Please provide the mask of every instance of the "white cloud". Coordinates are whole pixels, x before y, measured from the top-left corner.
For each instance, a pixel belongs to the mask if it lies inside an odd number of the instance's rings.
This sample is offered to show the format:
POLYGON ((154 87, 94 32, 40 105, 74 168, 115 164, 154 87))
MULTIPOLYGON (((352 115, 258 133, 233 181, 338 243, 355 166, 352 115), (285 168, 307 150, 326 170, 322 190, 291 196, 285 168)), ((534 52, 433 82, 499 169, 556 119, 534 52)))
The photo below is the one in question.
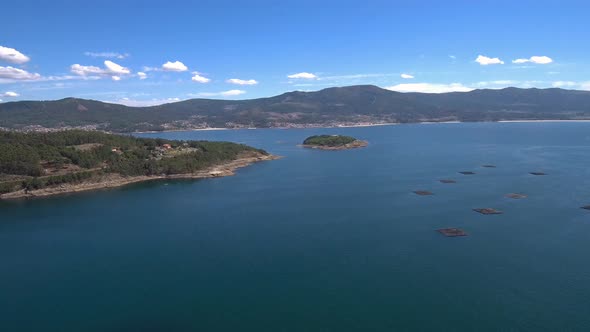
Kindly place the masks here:
POLYGON ((153 106, 180 101, 180 98, 173 98, 157 99, 145 100, 141 100, 131 99, 126 97, 115 100, 104 100, 104 102, 118 104, 126 105, 127 106, 136 107, 153 106))
POLYGON ((525 63, 530 61, 528 60, 530 59, 518 58, 520 59, 516 59, 512 61, 512 63, 519 64, 525 63))
POLYGON ((519 81, 511 80, 497 80, 493 81, 484 81, 476 83, 475 86, 479 87, 483 87, 496 88, 500 87, 503 88, 509 86, 514 86, 520 83, 519 81))
POLYGON ((78 64, 72 64, 70 68, 71 72, 77 75, 83 76, 92 75, 100 75, 105 73, 106 72, 102 69, 98 67, 94 66, 85 66, 78 64))
POLYGON ((110 76, 112 80, 117 81, 121 80, 122 76, 130 74, 131 70, 125 67, 123 67, 107 59, 104 63, 105 67, 104 69, 99 67, 93 66, 85 66, 78 64, 74 64, 70 66, 70 71, 75 74, 85 78, 90 78, 110 76))
POLYGON ((406 79, 413 79, 414 77, 414 76, 409 74, 403 73, 400 76, 401 78, 406 79))
POLYGON ((293 79, 317 79, 318 77, 314 74, 306 72, 300 72, 302 73, 291 74, 293 75, 289 75, 286 77, 293 79))
POLYGON ((474 88, 467 87, 459 83, 444 84, 428 83, 407 83, 405 84, 399 84, 384 88, 386 89, 399 92, 411 92, 434 93, 459 92, 465 92, 472 91, 474 88))
POLYGON ((449 58, 455 60, 456 58, 456 56, 454 55, 449 55, 449 58))
POLYGON ((122 53, 112 52, 85 52, 84 55, 92 57, 112 58, 123 59, 129 57, 129 53, 120 54, 122 53))
POLYGON ((140 80, 146 79, 147 78, 147 74, 143 72, 137 72, 137 74, 140 80))
MULTIPOLYGON (((354 85, 356 81, 367 78, 372 78, 391 77, 398 76, 398 74, 378 73, 369 73, 365 74, 355 74, 343 75, 327 76, 317 77, 316 79, 319 81, 347 81, 354 80, 350 83, 354 85)), ((339 82, 345 84, 347 83, 339 82)), ((318 85, 320 84, 315 84, 318 85)))
POLYGON ((549 58, 551 57, 543 56, 532 56, 530 59, 531 62, 538 64, 548 64, 553 62, 553 59, 549 58))
POLYGON ((172 62, 169 61, 162 65, 162 70, 167 71, 181 72, 186 71, 188 70, 187 66, 185 66, 182 62, 178 61, 172 62))
POLYGON ((6 61, 12 63, 18 64, 22 64, 27 62, 31 59, 29 57, 23 54, 17 50, 12 48, 1 46, 0 47, 0 60, 6 61))
POLYGON ((486 65, 499 64, 504 64, 504 62, 498 58, 491 58, 486 56, 480 55, 476 58, 476 60, 475 61, 484 66, 486 65))
POLYGON ((104 64, 107 69, 109 73, 115 74, 122 75, 130 74, 131 71, 127 68, 121 66, 109 60, 105 60, 107 61, 104 61, 104 64))
POLYGON ((221 95, 224 96, 234 96, 241 95, 246 93, 246 91, 240 90, 229 90, 227 91, 221 92, 221 95))
POLYGON ((582 90, 586 90, 590 91, 590 81, 586 81, 588 82, 584 82, 580 83, 580 89, 582 90))
POLYGON ((1 94, 0 95, 0 96, 5 97, 16 97, 21 96, 17 93, 12 91, 9 91, 5 92, 1 94))
POLYGON ((229 79, 225 82, 232 84, 243 85, 255 85, 259 83, 257 81, 253 79, 247 80, 232 78, 233 79, 229 79))
POLYGON ((549 57, 545 56, 533 56, 528 59, 524 58, 515 59, 511 63, 520 64, 529 62, 537 64, 548 64, 554 62, 552 61, 554 60, 549 57))
POLYGON ((577 85, 578 85, 578 83, 570 81, 557 81, 552 83, 552 86, 557 88, 566 87, 573 87, 577 85))
POLYGON ((193 81, 200 83, 207 83, 211 81, 210 79, 200 75, 201 74, 197 72, 193 72, 193 76, 194 75, 191 79, 193 81))
POLYGON ((31 73, 26 71, 22 69, 16 68, 9 66, 6 67, 0 66, 0 82, 5 81, 3 82, 20 81, 32 81, 41 79, 41 75, 37 73, 31 73))
MULTIPOLYGON (((217 96, 228 97, 241 95, 246 93, 246 91, 240 90, 227 90, 229 91, 215 92, 205 92, 197 93, 196 96, 201 97, 215 97, 217 96)), ((190 96, 194 96, 196 95, 192 95, 190 96)))

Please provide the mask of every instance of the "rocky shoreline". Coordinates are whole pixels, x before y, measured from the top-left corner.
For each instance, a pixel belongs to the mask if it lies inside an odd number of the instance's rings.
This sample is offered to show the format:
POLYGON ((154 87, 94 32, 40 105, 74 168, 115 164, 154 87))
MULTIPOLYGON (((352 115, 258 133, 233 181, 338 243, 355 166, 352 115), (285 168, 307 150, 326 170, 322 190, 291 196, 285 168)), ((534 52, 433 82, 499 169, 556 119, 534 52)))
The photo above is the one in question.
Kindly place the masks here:
POLYGON ((239 158, 223 164, 213 166, 203 170, 194 173, 152 176, 123 176, 116 173, 104 174, 101 178, 82 183, 68 184, 29 191, 21 190, 3 194, 0 195, 0 200, 6 200, 26 198, 37 198, 95 190, 115 188, 135 183, 157 180, 176 179, 196 179, 221 177, 234 175, 236 170, 258 162, 280 159, 281 157, 273 155, 261 155, 256 156, 251 156, 239 158))
POLYGON ((309 144, 305 144, 301 145, 302 147, 315 149, 328 150, 342 150, 360 148, 368 146, 368 141, 356 140, 350 143, 338 146, 315 145, 309 144))

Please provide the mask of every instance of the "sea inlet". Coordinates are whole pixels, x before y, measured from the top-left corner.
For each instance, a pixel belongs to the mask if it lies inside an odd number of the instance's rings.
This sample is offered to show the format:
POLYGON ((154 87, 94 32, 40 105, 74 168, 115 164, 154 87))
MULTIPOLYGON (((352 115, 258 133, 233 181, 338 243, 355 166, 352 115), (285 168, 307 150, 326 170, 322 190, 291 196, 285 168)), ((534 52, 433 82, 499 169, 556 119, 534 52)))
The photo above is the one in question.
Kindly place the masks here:
POLYGON ((116 189, 40 199, 0 202, 0 331, 12 331, 412 331, 590 331, 590 212, 579 207, 590 204, 590 123, 465 123, 320 129, 275 129, 178 132, 146 134, 140 136, 235 141, 258 147, 285 158, 240 169, 236 176, 193 181, 162 181, 138 184, 116 189), (305 137, 320 134, 350 135, 371 142, 367 148, 333 152, 297 147, 305 137), (469 236, 445 237, 436 230, 458 228, 469 236), (504 213, 488 217, 472 210, 489 206, 504 213), (526 199, 510 199, 506 193, 526 193, 526 199), (419 188, 436 194, 424 197, 412 193, 419 188), (439 182, 440 178, 458 180, 452 185, 439 182), (459 171, 474 171, 474 175, 462 176, 459 171), (542 171, 547 176, 535 176, 528 173, 542 171))

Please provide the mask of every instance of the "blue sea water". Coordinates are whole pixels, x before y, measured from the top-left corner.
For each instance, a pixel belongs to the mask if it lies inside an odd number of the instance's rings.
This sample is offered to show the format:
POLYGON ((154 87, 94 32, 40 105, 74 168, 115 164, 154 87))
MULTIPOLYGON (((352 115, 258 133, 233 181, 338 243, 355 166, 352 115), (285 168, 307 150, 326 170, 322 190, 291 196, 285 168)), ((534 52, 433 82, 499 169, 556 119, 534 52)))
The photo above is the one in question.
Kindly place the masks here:
POLYGON ((163 181, 132 185, 123 188, 42 199, 0 202, 0 331, 450 331, 590 331, 590 212, 579 207, 590 202, 590 123, 466 123, 326 129, 203 131, 144 134, 140 136, 186 139, 228 140, 260 147, 285 158, 240 169, 236 176, 194 181, 163 181), (322 133, 351 135, 371 142, 366 149, 324 152, 297 147, 308 136, 322 133), (434 230, 447 227, 460 227, 470 234, 466 237, 447 238, 434 230), (502 215, 480 215, 471 209, 486 206, 504 211, 502 215), (528 194, 527 199, 513 200, 503 196, 513 192, 528 194), (413 195, 412 190, 432 190, 433 196, 413 195), (457 184, 441 184, 438 179, 455 179, 457 184), (545 172, 545 176, 530 175, 531 170, 545 172), (457 171, 474 171, 476 175, 461 175, 457 171), (481 168, 482 164, 494 164, 498 168, 481 168))

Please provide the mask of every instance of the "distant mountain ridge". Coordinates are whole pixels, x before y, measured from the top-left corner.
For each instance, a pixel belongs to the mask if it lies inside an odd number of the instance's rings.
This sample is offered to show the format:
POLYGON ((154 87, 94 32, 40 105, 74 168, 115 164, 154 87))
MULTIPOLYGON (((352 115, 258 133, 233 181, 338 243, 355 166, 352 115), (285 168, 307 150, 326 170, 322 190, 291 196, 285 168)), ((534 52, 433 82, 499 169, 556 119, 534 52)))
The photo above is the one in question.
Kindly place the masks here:
POLYGON ((545 89, 531 89, 509 88, 498 90, 488 89, 437 94, 423 93, 401 93, 369 85, 328 88, 313 92, 294 91, 271 97, 246 100, 193 99, 150 107, 134 107, 91 100, 72 98, 50 101, 25 101, 0 103, 0 127, 7 129, 32 130, 58 129, 71 127, 122 132, 192 129, 213 127, 234 128, 255 127, 259 128, 274 127, 332 126, 377 123, 405 123, 429 121, 479 121, 560 119, 567 120, 590 119, 590 91, 567 90, 555 88, 545 89))

